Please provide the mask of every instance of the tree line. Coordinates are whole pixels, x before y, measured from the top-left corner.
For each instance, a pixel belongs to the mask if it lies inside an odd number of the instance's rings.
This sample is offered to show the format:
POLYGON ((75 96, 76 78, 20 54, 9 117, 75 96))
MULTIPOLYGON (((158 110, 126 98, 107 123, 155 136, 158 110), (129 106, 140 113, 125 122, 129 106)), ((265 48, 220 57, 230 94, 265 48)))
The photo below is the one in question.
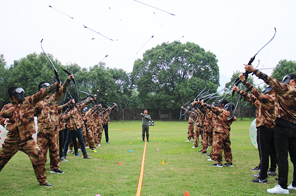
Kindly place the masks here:
MULTIPOLYGON (((62 70, 65 69, 75 76, 76 84, 69 87, 69 91, 76 101, 86 98, 86 95, 79 91, 83 91, 92 94, 96 94, 99 102, 106 106, 111 105, 115 101, 121 110, 128 109, 174 109, 179 108, 185 103, 193 100, 200 91, 206 87, 208 93, 214 93, 220 85, 219 82, 219 70, 216 55, 209 51, 206 51, 197 44, 188 42, 186 44, 177 41, 170 43, 164 43, 146 51, 143 55, 143 58, 135 60, 133 67, 133 71, 129 73, 122 69, 112 68, 107 67, 105 63, 101 63, 86 68, 82 68, 77 64, 71 64, 63 65, 49 53, 49 56, 56 67, 62 82, 66 80, 69 75, 62 70)), ((56 81, 52 66, 51 64, 43 53, 38 54, 32 53, 16 61, 11 65, 6 65, 4 54, 0 54, 0 107, 11 101, 6 90, 11 86, 20 86, 24 88, 26 96, 31 95, 37 92, 39 83, 45 81, 52 83, 56 81)), ((272 76, 280 80, 286 75, 290 73, 296 73, 296 62, 284 60, 281 60, 273 71, 272 76)), ((226 84, 225 92, 223 90, 221 97, 226 93, 226 98, 231 99, 230 86, 239 73, 234 72, 230 82, 226 84)), ((233 98, 233 102, 237 101, 238 97, 236 94, 233 98)), ((251 76, 250 78, 251 83, 253 83, 251 76)), ((240 103, 242 107, 244 103, 240 103)))

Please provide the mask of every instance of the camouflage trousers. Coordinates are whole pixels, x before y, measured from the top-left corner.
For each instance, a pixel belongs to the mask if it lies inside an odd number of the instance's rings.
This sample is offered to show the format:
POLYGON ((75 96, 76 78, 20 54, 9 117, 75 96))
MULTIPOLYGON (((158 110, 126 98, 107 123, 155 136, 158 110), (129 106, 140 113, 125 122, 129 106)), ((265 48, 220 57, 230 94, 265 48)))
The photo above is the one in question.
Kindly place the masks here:
POLYGON ((97 132, 98 130, 97 134, 98 132, 98 144, 102 143, 101 142, 103 130, 103 125, 101 125, 103 124, 99 125, 97 132))
POLYGON ((203 141, 202 143, 203 147, 202 151, 203 153, 207 152, 207 149, 209 144, 212 145, 213 136, 213 132, 212 125, 205 125, 204 128, 203 141))
POLYGON ((189 123, 188 126, 188 131, 187 136, 188 140, 191 140, 191 138, 194 139, 194 124, 189 123))
POLYGON ((195 126, 194 141, 194 146, 197 147, 198 147, 199 139, 200 134, 201 136, 201 141, 203 138, 202 133, 203 129, 204 128, 197 125, 195 126))
POLYGON ((55 170, 59 168, 58 164, 59 160, 59 133, 57 130, 57 126, 53 126, 50 128, 42 128, 42 126, 38 126, 37 143, 43 154, 45 163, 46 163, 47 159, 47 152, 49 151, 50 162, 50 166, 51 170, 55 170))
MULTIPOLYGON (((40 149, 37 145, 35 141, 32 137, 32 136, 22 141, 18 140, 21 138, 6 138, 0 152, 0 171, 3 169, 6 164, 19 150, 22 151, 28 155, 32 163, 33 168, 37 179, 40 184, 45 184, 47 181, 45 164, 44 159, 44 157, 40 149)), ((16 168, 14 169, 18 169, 20 168, 16 168)))
POLYGON ((100 129, 96 126, 92 126, 92 130, 94 139, 94 142, 96 146, 99 144, 98 135, 98 129, 100 129))
POLYGON ((94 140, 93 131, 92 129, 94 129, 90 126, 86 126, 86 135, 87 139, 90 149, 94 149, 95 148, 95 144, 94 140))
POLYGON ((222 161, 222 153, 224 149, 224 157, 227 163, 232 163, 232 153, 230 143, 231 145, 230 138, 230 133, 228 130, 224 130, 226 131, 220 132, 214 131, 213 139, 213 143, 211 155, 211 159, 217 161, 217 162, 219 165, 222 161))

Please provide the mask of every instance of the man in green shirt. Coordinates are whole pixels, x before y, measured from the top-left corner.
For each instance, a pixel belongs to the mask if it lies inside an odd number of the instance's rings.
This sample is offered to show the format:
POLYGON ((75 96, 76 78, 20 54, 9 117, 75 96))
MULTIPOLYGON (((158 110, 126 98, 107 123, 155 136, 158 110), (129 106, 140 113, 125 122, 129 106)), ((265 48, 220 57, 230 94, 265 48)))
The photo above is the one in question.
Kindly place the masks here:
POLYGON ((151 120, 151 118, 149 114, 148 116, 148 111, 146 110, 144 110, 144 114, 142 113, 141 112, 142 122, 142 133, 143 143, 145 140, 145 131, 146 133, 147 142, 149 142, 149 120, 151 120))

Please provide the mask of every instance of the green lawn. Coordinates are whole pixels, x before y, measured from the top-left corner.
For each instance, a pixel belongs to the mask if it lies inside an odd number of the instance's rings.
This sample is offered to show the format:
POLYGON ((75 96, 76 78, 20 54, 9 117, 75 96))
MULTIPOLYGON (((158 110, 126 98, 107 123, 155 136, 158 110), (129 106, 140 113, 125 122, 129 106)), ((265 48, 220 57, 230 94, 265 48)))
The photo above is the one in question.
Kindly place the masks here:
MULTIPOLYGON (((234 167, 215 168, 211 166, 214 162, 208 162, 206 156, 199 153, 197 149, 192 149, 193 144, 184 142, 187 138, 187 122, 163 122, 155 121, 155 126, 150 128, 150 142, 147 144, 142 196, 166 196, 171 195, 182 196, 187 190, 191 196, 200 195, 268 195, 266 189, 273 187, 276 182, 274 177, 268 177, 269 184, 256 184, 251 182, 252 176, 255 172, 249 170, 258 165, 259 160, 257 149, 251 144, 249 136, 249 128, 251 120, 233 122, 231 134, 233 158, 234 167), (165 161, 164 166, 161 161, 165 161)), ((141 121, 126 121, 124 122, 110 122, 109 127, 110 144, 106 144, 103 135, 102 146, 97 148, 98 152, 94 154, 87 149, 91 159, 87 160, 70 154, 67 156, 68 162, 61 162, 60 169, 66 173, 60 175, 47 172, 48 180, 54 186, 50 188, 40 187, 36 179, 28 156, 19 151, 8 163, 0 173, 0 195, 93 195, 110 196, 135 195, 137 190, 144 144, 141 139, 141 121), (117 164, 122 161, 122 165, 117 164)), ((292 180, 292 165, 290 161, 289 184, 292 180)), ((46 163, 47 171, 49 171, 49 163, 46 163)), ((290 191, 290 194, 295 195, 296 191, 290 191)))

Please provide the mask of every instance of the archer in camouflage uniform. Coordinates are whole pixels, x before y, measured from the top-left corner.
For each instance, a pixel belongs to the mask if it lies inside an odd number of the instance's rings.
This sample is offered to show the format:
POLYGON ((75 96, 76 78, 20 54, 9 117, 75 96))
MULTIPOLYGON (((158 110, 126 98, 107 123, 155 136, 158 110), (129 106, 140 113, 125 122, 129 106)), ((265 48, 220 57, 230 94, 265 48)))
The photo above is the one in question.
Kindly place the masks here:
MULTIPOLYGON (((207 160, 210 161, 216 161, 216 156, 212 156, 215 154, 219 153, 219 145, 218 143, 219 139, 216 135, 217 132, 215 131, 216 127, 222 126, 218 118, 218 113, 213 112, 213 138, 212 147, 210 155, 211 158, 207 160)), ((226 99, 222 99, 221 101, 220 99, 217 105, 213 104, 213 106, 220 107, 222 110, 225 106, 225 105, 229 103, 226 99)), ((233 154, 227 150, 232 150, 228 148, 225 148, 224 151, 224 155, 225 159, 229 159, 228 155, 229 156, 233 154)))
POLYGON ((200 134, 201 136, 201 144, 202 146, 203 134, 203 130, 205 115, 204 110, 200 108, 197 108, 197 118, 195 126, 194 141, 194 146, 191 148, 198 148, 199 138, 200 134))
POLYGON ((97 127, 98 139, 98 146, 101 146, 101 142, 103 130, 103 116, 106 111, 103 111, 99 113, 97 119, 96 118, 97 122, 97 126, 98 125, 97 127))
POLYGON ((93 109, 88 110, 85 114, 85 118, 86 120, 84 121, 86 128, 87 133, 87 137, 90 149, 94 152, 96 152, 94 136, 94 130, 96 129, 94 129, 96 125, 95 126, 93 115, 92 116, 93 109))
POLYGON ((41 100, 45 98, 48 93, 56 89, 57 84, 49 86, 51 87, 41 91, 31 96, 24 97, 24 92, 22 88, 16 87, 12 87, 8 90, 9 94, 13 101, 14 102, 4 105, 0 113, 0 119, 1 125, 5 126, 8 131, 7 136, 0 152, 0 172, 8 161, 20 150, 27 154, 31 160, 35 175, 40 185, 49 187, 53 186, 47 182, 46 171, 44 159, 44 156, 32 136, 35 132, 34 115, 34 108, 37 103, 41 100))
POLYGON ((213 129, 212 124, 213 126, 213 120, 212 122, 213 116, 213 114, 211 110, 207 109, 205 109, 206 111, 206 115, 204 123, 204 129, 203 140, 202 144, 203 144, 202 154, 207 154, 208 143, 210 143, 210 145, 212 145, 213 129))
POLYGON ((95 147, 93 135, 92 128, 88 126, 88 123, 86 122, 90 121, 91 123, 92 119, 88 114, 90 114, 90 112, 86 106, 82 111, 82 114, 81 114, 83 122, 83 129, 85 129, 85 135, 83 135, 85 144, 88 144, 90 149, 93 151, 91 152, 97 152, 95 147))
POLYGON ((83 122, 83 121, 80 114, 81 110, 89 103, 93 100, 95 100, 92 98, 87 98, 87 99, 77 104, 72 109, 62 116, 61 117, 65 122, 66 120, 68 132, 67 133, 67 138, 64 146, 64 150, 63 154, 65 159, 66 159, 66 157, 68 149, 68 145, 69 145, 73 135, 75 130, 75 132, 81 147, 81 150, 83 154, 85 159, 90 159, 90 158, 87 154, 84 143, 81 129, 81 125, 83 122))
POLYGON ((201 100, 201 104, 204 105, 217 115, 219 123, 216 123, 214 132, 215 132, 213 140, 217 145, 215 150, 212 155, 212 160, 216 160, 217 162, 212 166, 217 167, 223 167, 222 164, 222 152, 224 149, 224 156, 226 160, 226 164, 223 165, 227 166, 233 166, 232 161, 232 157, 230 137, 230 127, 231 123, 237 119, 234 115, 233 118, 229 120, 228 119, 232 114, 232 110, 233 110, 235 106, 231 103, 227 103, 224 107, 224 109, 203 103, 201 100))
POLYGON ((117 104, 115 102, 114 104, 111 108, 109 107, 108 107, 106 112, 103 115, 103 128, 105 131, 105 135, 106 143, 110 144, 109 143, 109 138, 108 129, 108 125, 110 122, 110 114, 112 110, 117 104))
POLYGON ((100 104, 98 105, 97 105, 93 108, 91 113, 93 121, 92 121, 91 125, 93 130, 94 140, 96 146, 101 146, 99 138, 100 138, 100 134, 102 138, 102 128, 103 130, 102 119, 99 117, 102 115, 101 110, 102 112, 101 104, 100 104))
MULTIPOLYGON (((188 106, 186 110, 187 114, 189 115, 188 124, 188 129, 187 138, 189 139, 184 142, 190 142, 192 138, 194 141, 194 124, 196 120, 197 114, 194 108, 192 108, 191 112, 190 110, 190 106, 188 106)), ((185 110, 183 106, 181 108, 185 110)))
MULTIPOLYGON (((59 155, 60 161, 65 161, 63 157, 63 150, 66 137, 67 134, 66 125, 64 122, 59 121, 58 128, 57 128, 59 132, 59 155)), ((61 112, 60 111, 59 116, 62 115, 63 112, 61 112)))
POLYGON ((288 75, 284 78, 282 83, 277 80, 273 78, 268 76, 260 71, 255 69, 252 65, 245 65, 246 70, 254 73, 258 77, 263 80, 267 84, 274 90, 276 94, 275 105, 275 114, 276 118, 275 123, 275 132, 274 136, 278 165, 278 169, 279 185, 277 185, 271 189, 267 189, 267 192, 272 193, 282 193, 289 194, 289 190, 286 188, 292 189, 296 190, 296 125, 296 98, 296 75, 292 74, 288 75), (293 182, 287 188, 288 175, 288 151, 294 167, 293 178, 293 182))
MULTIPOLYGON (((267 178, 269 161, 269 154, 271 159, 271 168, 269 174, 276 175, 275 171, 276 167, 276 155, 274 141, 274 135, 275 119, 274 110, 275 94, 273 89, 269 87, 265 89, 266 93, 262 93, 248 82, 246 82, 244 75, 240 73, 239 77, 242 82, 247 88, 256 98, 256 107, 258 107, 258 120, 256 117, 256 126, 258 130, 258 147, 260 154, 260 161, 261 169, 259 175, 257 179, 252 180, 253 182, 266 183, 268 182, 267 178)), ((233 88, 237 91, 240 90, 234 86, 233 88)))
MULTIPOLYGON (((82 122, 81 125, 82 135, 83 137, 84 143, 86 148, 88 147, 87 134, 86 134, 85 119, 85 115, 82 111, 84 110, 80 111, 79 112, 82 119, 83 124, 82 122)), ((81 149, 81 147, 78 141, 77 145, 78 149, 81 149)))
MULTIPOLYGON (((62 86, 58 91, 51 95, 49 95, 44 99, 37 103, 35 107, 35 115, 37 115, 38 125, 37 143, 43 154, 44 154, 45 164, 47 160, 47 151, 49 150, 50 163, 51 173, 56 173, 60 174, 65 173, 60 170, 58 165, 59 159, 59 145, 58 147, 59 133, 58 129, 59 121, 59 111, 68 106, 70 102, 62 106, 58 106, 57 102, 62 96, 66 91, 69 84, 72 78, 74 78, 72 74, 62 86)), ((43 82, 38 85, 39 90, 41 90, 50 84, 43 82)))
MULTIPOLYGON (((206 157, 211 157, 214 151, 215 151, 214 142, 214 136, 215 124, 216 124, 218 123, 217 116, 216 114, 212 112, 212 130, 210 135, 211 137, 211 144, 212 146, 211 151, 209 156, 206 157)), ((211 104, 214 106, 216 106, 216 104, 214 103, 211 104)), ((211 158, 207 160, 212 160, 211 158)))

